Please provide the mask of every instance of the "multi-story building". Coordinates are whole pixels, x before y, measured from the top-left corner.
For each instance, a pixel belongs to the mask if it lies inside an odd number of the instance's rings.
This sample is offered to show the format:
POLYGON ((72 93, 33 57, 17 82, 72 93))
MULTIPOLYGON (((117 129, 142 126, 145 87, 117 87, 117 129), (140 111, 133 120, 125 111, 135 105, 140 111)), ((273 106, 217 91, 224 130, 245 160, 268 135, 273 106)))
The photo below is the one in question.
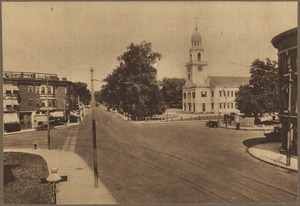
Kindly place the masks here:
POLYGON ((14 110, 18 112, 21 126, 21 128, 32 128, 34 121, 34 115, 41 113, 45 113, 48 109, 54 116, 61 115, 66 121, 70 118, 71 110, 75 109, 76 105, 76 99, 73 94, 73 83, 65 78, 59 79, 56 74, 25 72, 19 72, 3 71, 3 103, 3 111, 14 110))
POLYGON ((191 41, 192 45, 189 51, 190 56, 190 60, 185 64, 186 70, 186 83, 183 88, 183 111, 191 112, 204 113, 240 113, 236 108, 235 98, 238 90, 239 90, 239 86, 243 85, 248 84, 249 77, 235 77, 213 76, 208 76, 209 73, 206 67, 208 64, 204 59, 204 50, 202 46, 202 39, 200 34, 196 29, 192 35, 191 41))
POLYGON ((287 150, 287 144, 289 140, 293 149, 293 153, 297 154, 297 96, 297 28, 295 28, 284 32, 274 37, 271 41, 274 47, 278 49, 278 62, 279 84, 279 98, 280 102, 279 107, 279 114, 282 126, 282 150, 287 150), (289 130, 289 126, 291 129, 290 133, 291 135, 288 141, 289 130))

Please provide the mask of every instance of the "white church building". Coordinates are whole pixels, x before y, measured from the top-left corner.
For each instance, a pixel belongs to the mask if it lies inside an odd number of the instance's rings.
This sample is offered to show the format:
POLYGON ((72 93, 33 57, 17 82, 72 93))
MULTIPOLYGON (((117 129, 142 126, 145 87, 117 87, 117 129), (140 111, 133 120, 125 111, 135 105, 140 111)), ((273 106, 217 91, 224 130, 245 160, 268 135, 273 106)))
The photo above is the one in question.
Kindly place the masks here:
POLYGON ((231 113, 229 112, 239 113, 239 111, 236 107, 235 99, 237 91, 239 90, 239 86, 248 84, 249 77, 209 76, 209 72, 206 67, 208 64, 204 58, 204 50, 202 46, 202 41, 200 33, 198 32, 197 27, 192 35, 191 41, 192 45, 189 51, 190 56, 190 60, 185 64, 186 70, 186 82, 183 88, 182 103, 182 107, 183 111, 187 112, 196 113, 231 113))

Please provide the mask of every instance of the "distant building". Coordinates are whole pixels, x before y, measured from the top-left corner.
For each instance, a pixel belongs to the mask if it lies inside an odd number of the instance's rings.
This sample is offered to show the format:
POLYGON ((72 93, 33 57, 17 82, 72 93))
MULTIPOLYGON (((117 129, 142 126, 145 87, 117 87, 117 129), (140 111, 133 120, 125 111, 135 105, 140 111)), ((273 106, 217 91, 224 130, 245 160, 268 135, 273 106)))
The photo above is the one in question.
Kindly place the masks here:
POLYGON ((290 100, 290 121, 292 130, 292 134, 291 141, 294 154, 297 154, 297 92, 297 28, 295 28, 284 32, 274 37, 271 41, 274 47, 278 49, 278 62, 279 84, 279 98, 280 102, 279 111, 279 115, 281 120, 282 128, 282 150, 287 150, 288 125, 289 125, 288 118, 288 114, 289 102, 290 100), (289 99, 288 78, 289 72, 291 72, 291 98, 289 99))
POLYGON ((65 78, 59 79, 56 74, 25 72, 17 72, 3 71, 3 111, 14 111, 18 112, 21 128, 32 128, 34 124, 34 115, 42 113, 46 113, 48 106, 50 112, 62 115, 65 120, 70 119, 71 110, 76 109, 76 99, 73 95, 73 83, 65 78), (49 101, 47 103, 47 92, 49 101), (46 86, 48 81, 48 87, 46 86))
POLYGON ((202 46, 202 39, 200 34, 196 29, 192 35, 191 41, 192 45, 189 51, 190 56, 190 60, 185 64, 186 70, 186 83, 183 89, 183 111, 189 112, 202 113, 239 113, 239 111, 236 107, 235 99, 239 86, 243 85, 248 84, 249 77, 235 77, 213 76, 208 76, 209 73, 206 67, 208 64, 204 59, 204 50, 202 46))

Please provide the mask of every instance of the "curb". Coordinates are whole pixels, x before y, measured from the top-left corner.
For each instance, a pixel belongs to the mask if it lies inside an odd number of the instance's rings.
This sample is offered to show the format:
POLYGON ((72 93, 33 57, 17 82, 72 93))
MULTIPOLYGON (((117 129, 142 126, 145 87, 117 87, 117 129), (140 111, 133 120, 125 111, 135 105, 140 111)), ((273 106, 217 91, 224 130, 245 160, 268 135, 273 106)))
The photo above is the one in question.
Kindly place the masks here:
POLYGON ((291 164, 290 166, 286 166, 285 164, 286 160, 286 156, 281 154, 277 154, 277 153, 261 149, 253 148, 255 147, 251 147, 246 149, 249 154, 257 159, 267 163, 273 165, 283 168, 291 170, 295 172, 297 172, 298 171, 297 160, 296 158, 291 158, 291 164), (276 157, 278 158, 273 158, 276 157), (266 154, 263 154, 264 153, 266 154))

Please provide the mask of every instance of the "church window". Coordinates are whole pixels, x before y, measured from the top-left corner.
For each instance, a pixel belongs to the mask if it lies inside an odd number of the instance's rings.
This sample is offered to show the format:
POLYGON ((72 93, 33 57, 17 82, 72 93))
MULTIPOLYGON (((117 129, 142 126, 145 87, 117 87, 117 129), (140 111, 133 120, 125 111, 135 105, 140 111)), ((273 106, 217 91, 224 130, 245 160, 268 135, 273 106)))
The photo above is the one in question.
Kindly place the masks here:
POLYGON ((190 61, 192 61, 192 54, 190 54, 190 61))
POLYGON ((195 98, 195 92, 192 92, 192 97, 195 98))
POLYGON ((195 113, 195 103, 193 103, 193 110, 195 113))
POLYGON ((212 103, 211 106, 212 109, 214 109, 214 103, 212 103))
POLYGON ((201 61, 201 53, 198 53, 198 61, 201 61))
POLYGON ((222 97, 222 91, 219 91, 220 97, 222 97))
POLYGON ((211 91, 211 96, 214 97, 214 91, 211 91))
POLYGON ((186 93, 184 93, 184 99, 186 99, 186 93))
POLYGON ((207 92, 205 91, 201 91, 201 97, 207 97, 207 92))
POLYGON ((188 74, 188 80, 192 79, 191 78, 191 74, 188 74))
POLYGON ((229 98, 230 91, 227 91, 227 95, 229 98))
POLYGON ((205 103, 203 103, 202 106, 202 111, 205 112, 205 103))
POLYGON ((235 98, 237 95, 237 91, 235 91, 235 98))
POLYGON ((233 91, 231 91, 231 97, 233 97, 233 91))

